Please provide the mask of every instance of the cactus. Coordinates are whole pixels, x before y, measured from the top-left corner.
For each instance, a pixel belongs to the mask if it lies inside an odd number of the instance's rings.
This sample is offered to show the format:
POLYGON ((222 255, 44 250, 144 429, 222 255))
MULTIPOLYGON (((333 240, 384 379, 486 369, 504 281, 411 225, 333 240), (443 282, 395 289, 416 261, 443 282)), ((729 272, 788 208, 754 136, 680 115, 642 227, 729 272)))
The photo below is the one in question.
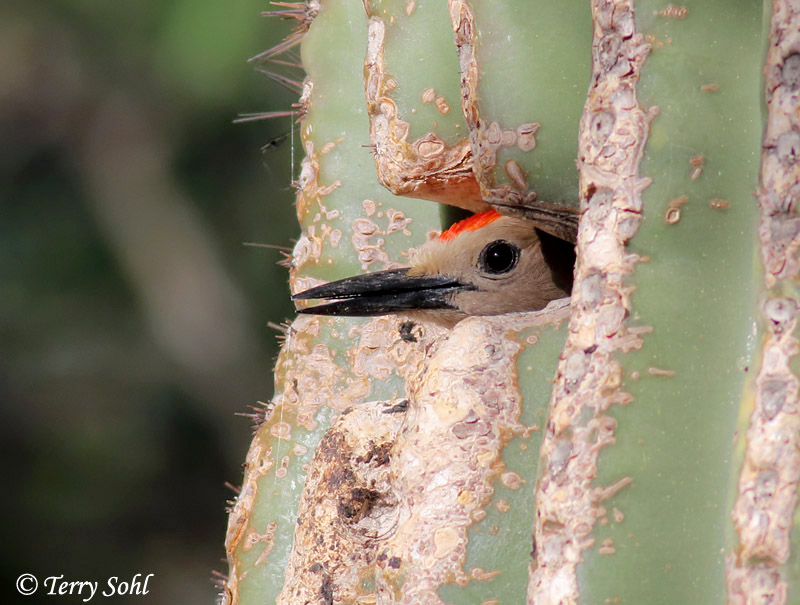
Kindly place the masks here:
POLYGON ((794 524, 800 466, 798 451, 796 349, 798 221, 793 212, 799 171, 800 7, 795 1, 691 0, 678 4, 626 0, 556 3, 534 0, 364 0, 313 0, 282 6, 298 25, 282 51, 300 41, 306 77, 301 103, 304 158, 298 182, 297 211, 302 233, 294 252, 290 279, 294 291, 363 271, 401 266, 411 251, 461 211, 494 207, 511 214, 550 213, 574 205, 581 210, 574 295, 539 312, 463 320, 450 331, 432 322, 397 315, 363 320, 303 316, 289 325, 275 371, 276 395, 262 415, 247 458, 243 487, 231 511, 226 545, 230 567, 223 603, 629 603, 800 602, 793 584, 800 579, 794 524))

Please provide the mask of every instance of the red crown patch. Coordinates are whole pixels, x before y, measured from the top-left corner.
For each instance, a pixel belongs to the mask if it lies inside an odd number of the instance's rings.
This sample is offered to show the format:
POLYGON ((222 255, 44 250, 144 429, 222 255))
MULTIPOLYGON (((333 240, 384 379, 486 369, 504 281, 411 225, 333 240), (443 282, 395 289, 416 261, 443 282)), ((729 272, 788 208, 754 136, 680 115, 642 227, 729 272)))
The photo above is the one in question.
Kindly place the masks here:
POLYGON ((439 238, 442 241, 448 241, 454 238, 463 232, 474 231, 479 229, 502 217, 496 210, 492 209, 474 215, 454 224, 440 235, 439 238))

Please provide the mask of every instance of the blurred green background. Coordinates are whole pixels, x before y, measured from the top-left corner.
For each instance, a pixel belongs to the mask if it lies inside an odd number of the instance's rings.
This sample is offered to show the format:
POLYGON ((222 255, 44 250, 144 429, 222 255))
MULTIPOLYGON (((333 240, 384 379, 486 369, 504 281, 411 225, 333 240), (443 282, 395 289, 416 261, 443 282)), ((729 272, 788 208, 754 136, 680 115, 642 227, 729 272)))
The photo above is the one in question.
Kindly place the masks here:
MULTIPOLYGON (((82 602, 80 597, 18 596, 13 583, 21 573, 98 581, 154 573, 147 597, 115 597, 111 603, 212 603, 218 593, 211 572, 224 571, 225 504, 234 496, 226 481, 238 486, 251 433, 251 419, 235 415, 271 397, 277 331, 267 326, 293 316, 279 250, 243 246, 244 241, 290 246, 298 233, 291 190, 293 142, 291 117, 233 125, 238 114, 289 109, 298 96, 257 72, 246 60, 280 41, 293 24, 259 16, 271 8, 265 0, 39 0, 35 2, 6 0, 0 8, 0 313, 0 382, 4 536, 1 567, 3 603, 82 602)), ((301 80, 300 70, 283 67, 283 73, 301 80)))

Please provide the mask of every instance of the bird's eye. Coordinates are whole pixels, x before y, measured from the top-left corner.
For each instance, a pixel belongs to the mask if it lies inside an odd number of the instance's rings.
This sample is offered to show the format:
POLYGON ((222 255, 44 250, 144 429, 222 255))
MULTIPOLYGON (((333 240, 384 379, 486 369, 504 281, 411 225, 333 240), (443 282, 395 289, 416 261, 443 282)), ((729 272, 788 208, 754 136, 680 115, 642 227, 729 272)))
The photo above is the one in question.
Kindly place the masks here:
POLYGON ((479 258, 480 267, 483 271, 493 274, 501 274, 508 273, 516 266, 519 259, 520 249, 513 244, 504 240, 497 240, 487 245, 481 252, 479 258))

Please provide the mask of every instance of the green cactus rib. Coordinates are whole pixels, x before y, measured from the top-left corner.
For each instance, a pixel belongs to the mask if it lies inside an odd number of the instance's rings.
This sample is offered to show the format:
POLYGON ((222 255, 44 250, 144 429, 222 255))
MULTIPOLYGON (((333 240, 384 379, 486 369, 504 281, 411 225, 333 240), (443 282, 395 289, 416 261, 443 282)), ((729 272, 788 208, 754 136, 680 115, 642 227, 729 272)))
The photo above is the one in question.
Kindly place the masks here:
POLYGON ((794 1, 776 0, 772 3, 767 54, 764 70, 764 87, 767 115, 762 144, 760 182, 757 196, 761 213, 759 231, 765 291, 759 301, 762 330, 760 363, 752 383, 752 396, 743 401, 739 433, 745 437, 737 451, 738 473, 734 486, 735 500, 731 516, 737 534, 726 558, 726 566, 729 601, 749 602, 767 598, 776 603, 797 603, 797 582, 800 577, 797 554, 797 505, 800 480, 800 421, 797 414, 798 390, 798 312, 800 301, 797 285, 800 272, 797 250, 796 192, 800 178, 800 165, 797 160, 800 123, 797 112, 800 66, 800 8, 794 1))
POLYGON ((642 191, 651 183, 639 171, 648 128, 655 112, 644 110, 639 101, 636 87, 648 50, 641 35, 636 33, 632 1, 591 1, 594 26, 592 79, 580 123, 578 150, 582 215, 577 238, 577 258, 568 338, 559 362, 540 462, 535 504, 535 544, 527 601, 538 603, 575 602, 595 585, 581 586, 579 573, 591 547, 597 546, 599 554, 613 554, 613 541, 596 541, 597 526, 608 525, 618 512, 607 503, 634 481, 630 474, 616 473, 596 483, 600 459, 614 448, 621 425, 616 418, 631 402, 631 394, 622 389, 623 354, 643 346, 642 337, 649 329, 632 326, 628 320, 632 289, 629 284, 639 257, 625 247, 639 229, 642 213, 642 191))
POLYGON ((446 4, 442 2, 417 2, 410 4, 405 0, 372 0, 367 3, 369 17, 381 19, 387 28, 384 51, 386 63, 385 69, 392 81, 392 97, 396 103, 399 116, 409 123, 409 140, 414 140, 434 131, 447 145, 454 145, 468 134, 459 109, 459 79, 458 62, 449 28, 449 19, 446 4))
MULTIPOLYGON (((363 271, 385 268, 388 263, 403 262, 407 250, 424 242, 428 231, 439 228, 438 210, 434 205, 390 195, 376 182, 374 161, 370 148, 369 125, 364 106, 363 67, 366 37, 366 25, 362 5, 350 2, 324 2, 302 45, 303 66, 313 86, 306 119, 303 124, 303 143, 307 156, 305 164, 318 162, 319 168, 308 178, 316 182, 316 191, 306 194, 301 190, 298 200, 298 215, 305 238, 321 245, 321 254, 299 255, 294 279, 310 277, 328 281, 363 271), (405 220, 413 214, 413 221, 405 220)), ((301 175, 301 187, 305 184, 301 175)))
MULTIPOLYGON (((424 242, 429 231, 440 229, 439 210, 435 204, 393 196, 377 183, 373 158, 369 146, 369 125, 364 106, 363 66, 367 27, 361 2, 323 2, 302 43, 302 56, 307 75, 302 141, 307 154, 298 185, 298 215, 303 232, 296 248, 292 279, 296 291, 303 285, 336 279, 366 270, 382 269, 405 261, 408 249, 424 242)), ((390 332, 397 336, 398 319, 367 320, 301 318, 288 327, 288 336, 275 370, 275 406, 256 432, 246 464, 244 486, 230 517, 228 537, 229 578, 223 601, 240 604, 274 602, 283 586, 305 473, 314 451, 336 412, 360 401, 390 399, 403 391, 403 379, 382 358, 365 360, 359 374, 352 369, 372 343, 359 347, 365 332, 358 328, 370 323, 374 333, 390 332)))
POLYGON ((520 422, 529 427, 528 431, 511 439, 504 447, 502 453, 503 472, 495 481, 491 499, 481 509, 486 516, 480 516, 469 530, 467 552, 464 567, 470 580, 465 583, 450 583, 439 587, 439 594, 445 603, 492 603, 494 598, 500 603, 524 603, 531 547, 531 521, 533 517, 533 488, 536 482, 536 460, 541 443, 556 362, 566 337, 566 321, 559 326, 523 330, 516 335, 517 339, 526 345, 515 361, 522 401, 520 422))
POLYGON ((614 410, 616 443, 601 453, 596 483, 601 485, 629 475, 634 483, 604 503, 609 510, 619 511, 616 521, 594 528, 595 545, 584 553, 584 563, 579 569, 581 594, 590 601, 715 603, 725 601, 724 556, 729 546, 729 494, 740 400, 747 396, 746 379, 754 366, 756 271, 754 243, 756 208, 752 194, 756 187, 761 124, 759 91, 763 47, 760 2, 704 1, 683 3, 671 12, 658 2, 636 2, 636 25, 651 47, 637 90, 641 104, 659 109, 652 123, 639 174, 653 180, 643 194, 643 224, 628 249, 649 260, 635 268, 631 323, 653 330, 644 336, 642 349, 619 357, 624 369, 624 389, 633 396, 633 404, 614 410))
POLYGON ((472 169, 472 159, 465 121, 457 109, 459 94, 457 60, 447 26, 448 22, 446 6, 442 3, 410 3, 403 0, 384 1, 367 3, 368 33, 364 79, 371 140, 374 150, 378 180, 392 193, 437 201, 472 211, 484 210, 488 207, 482 199, 472 169))
POLYGON ((582 2, 557 3, 538 1, 495 2, 491 0, 451 0, 449 4, 462 70, 462 103, 470 132, 476 172, 484 198, 491 201, 506 201, 510 192, 547 202, 578 206, 577 173, 574 162, 577 149, 577 126, 589 77, 591 26, 589 5, 582 2))

